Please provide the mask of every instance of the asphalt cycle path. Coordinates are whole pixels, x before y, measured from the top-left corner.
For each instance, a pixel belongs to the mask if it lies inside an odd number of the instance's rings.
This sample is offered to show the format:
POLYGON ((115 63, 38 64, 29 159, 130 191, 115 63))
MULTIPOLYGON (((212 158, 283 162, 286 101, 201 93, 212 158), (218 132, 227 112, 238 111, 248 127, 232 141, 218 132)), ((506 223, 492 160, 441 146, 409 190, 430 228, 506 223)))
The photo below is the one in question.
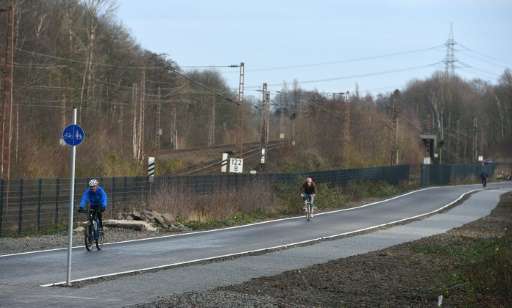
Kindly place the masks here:
MULTIPOLYGON (((462 194, 481 189, 480 185, 465 185, 425 189, 410 193, 390 200, 359 208, 318 215, 309 223, 302 217, 274 221, 242 227, 167 237, 143 241, 135 241, 104 246, 104 251, 89 253, 82 246, 73 250, 73 279, 87 279, 92 277, 176 264, 201 259, 209 258, 291 244, 362 230, 436 211, 461 198, 462 194)), ((14 290, 27 291, 34 288, 38 289, 37 293, 41 294, 41 285, 62 281, 65 277, 66 250, 44 252, 5 256, 0 256, 0 307, 7 298, 2 295, 2 289, 11 295, 18 293, 14 290)), ((510 183, 489 184, 488 189, 512 190, 510 183)), ((55 287, 50 289, 66 289, 55 287)))
MULTIPOLYGON (((82 247, 73 248, 72 278, 75 280, 132 271, 233 254, 247 252, 351 232, 400 220, 436 210, 455 200, 465 193, 479 188, 478 184, 425 189, 397 198, 370 206, 316 216, 310 223, 301 217, 277 221, 209 232, 201 232, 142 241, 135 241, 105 246, 101 252, 88 252, 82 247)), ((35 284, 42 285, 61 282, 65 279, 66 250, 59 250, 38 253, 0 257, 0 284, 35 284)))

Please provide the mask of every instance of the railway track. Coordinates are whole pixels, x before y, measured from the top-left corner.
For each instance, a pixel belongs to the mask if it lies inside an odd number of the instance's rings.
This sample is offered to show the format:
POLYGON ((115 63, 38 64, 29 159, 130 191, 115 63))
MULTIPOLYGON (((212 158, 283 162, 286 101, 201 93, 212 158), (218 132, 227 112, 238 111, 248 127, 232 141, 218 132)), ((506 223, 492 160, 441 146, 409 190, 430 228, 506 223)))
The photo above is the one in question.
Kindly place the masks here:
MULTIPOLYGON (((202 172, 211 170, 211 169, 220 167, 224 160, 215 159, 217 160, 212 160, 204 164, 198 166, 194 166, 184 171, 178 173, 178 175, 193 175, 202 172)), ((245 144, 249 149, 241 154, 241 158, 247 159, 255 157, 260 155, 260 143, 249 143, 245 144)), ((270 141, 266 149, 268 151, 287 145, 289 141, 278 140, 280 141, 270 141)))
MULTIPOLYGON (((213 145, 204 147, 195 147, 182 149, 170 150, 160 150, 160 155, 166 155, 179 153, 198 152, 212 150, 224 149, 228 150, 232 150, 236 149, 237 145, 235 144, 221 144, 217 145, 213 145)), ((258 147, 260 146, 260 142, 248 142, 250 143, 245 143, 243 144, 243 148, 252 148, 256 146, 258 147)), ((282 140, 276 141, 278 140, 274 141, 271 142, 279 142, 282 140)))

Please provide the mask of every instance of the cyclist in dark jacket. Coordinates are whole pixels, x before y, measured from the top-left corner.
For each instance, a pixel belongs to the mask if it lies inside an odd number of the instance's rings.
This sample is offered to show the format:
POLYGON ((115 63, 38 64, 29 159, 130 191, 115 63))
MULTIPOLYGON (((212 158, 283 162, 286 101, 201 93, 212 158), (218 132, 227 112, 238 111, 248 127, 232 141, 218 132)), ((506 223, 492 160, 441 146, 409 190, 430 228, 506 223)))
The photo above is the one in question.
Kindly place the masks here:
POLYGON ((305 182, 302 186, 302 192, 301 196, 303 197, 304 201, 308 199, 311 203, 311 204, 314 209, 314 204, 316 193, 316 185, 311 177, 307 177, 305 182))
POLYGON ((84 211, 87 204, 90 204, 90 209, 97 209, 98 216, 100 229, 102 228, 102 212, 104 212, 107 207, 107 196, 104 190, 99 186, 99 182, 95 179, 91 179, 89 182, 89 187, 84 192, 81 199, 79 211, 84 211))

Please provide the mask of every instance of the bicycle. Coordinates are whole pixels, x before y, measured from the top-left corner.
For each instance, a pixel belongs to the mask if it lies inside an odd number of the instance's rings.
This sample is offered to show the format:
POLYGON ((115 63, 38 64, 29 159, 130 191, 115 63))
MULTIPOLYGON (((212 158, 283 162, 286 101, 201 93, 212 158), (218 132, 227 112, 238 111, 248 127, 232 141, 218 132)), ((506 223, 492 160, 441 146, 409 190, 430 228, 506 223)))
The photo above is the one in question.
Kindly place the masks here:
POLYGON ((306 218, 308 222, 310 221, 313 216, 313 205, 311 201, 311 196, 309 195, 304 195, 304 194, 302 195, 304 202, 304 209, 306 212, 306 218))
POLYGON ((85 248, 90 252, 94 241, 96 246, 97 250, 101 250, 101 247, 103 243, 103 230, 100 229, 99 222, 98 213, 99 209, 90 209, 88 210, 82 210, 78 212, 89 214, 88 215, 88 222, 84 230, 84 240, 85 248))

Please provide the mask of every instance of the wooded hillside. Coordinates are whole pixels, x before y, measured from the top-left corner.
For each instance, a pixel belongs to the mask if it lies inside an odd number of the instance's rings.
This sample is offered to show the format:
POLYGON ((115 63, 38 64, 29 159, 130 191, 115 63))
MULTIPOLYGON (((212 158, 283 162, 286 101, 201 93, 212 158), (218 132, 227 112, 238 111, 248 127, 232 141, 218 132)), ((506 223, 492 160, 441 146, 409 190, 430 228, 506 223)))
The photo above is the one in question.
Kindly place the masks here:
MULTIPOLYGON (((163 149, 195 147, 236 142, 238 120, 237 115, 237 89, 230 89, 219 73, 213 70, 185 71, 168 55, 154 53, 138 45, 136 41, 115 17, 115 3, 108 0, 57 0, 39 1, 17 0, 16 13, 12 126, 12 165, 11 178, 67 176, 68 172, 68 149, 58 144, 63 127, 71 122, 72 106, 79 107, 79 121, 87 134, 87 141, 79 147, 78 176, 102 175, 106 176, 144 174, 144 158, 163 149)), ((512 152, 512 73, 507 69, 495 85, 479 80, 464 80, 454 75, 435 73, 427 80, 413 80, 402 90, 371 97, 354 92, 345 97, 327 95, 303 89, 297 82, 290 89, 286 86, 272 99, 270 133, 270 140, 278 139, 280 132, 297 144, 279 152, 279 161, 269 161, 272 170, 305 170, 395 164, 398 149, 398 163, 421 163, 423 148, 418 134, 430 131, 439 135, 442 162, 474 162, 477 153, 494 158, 512 152)), ((246 99, 243 105, 244 142, 259 141, 261 107, 256 99, 246 99)), ((5 49, 7 32, 2 25, 0 32, 0 50, 5 49)), ((6 8, 11 1, 0 0, 0 8, 6 8)), ((0 16, 1 25, 7 24, 6 13, 0 16)))

